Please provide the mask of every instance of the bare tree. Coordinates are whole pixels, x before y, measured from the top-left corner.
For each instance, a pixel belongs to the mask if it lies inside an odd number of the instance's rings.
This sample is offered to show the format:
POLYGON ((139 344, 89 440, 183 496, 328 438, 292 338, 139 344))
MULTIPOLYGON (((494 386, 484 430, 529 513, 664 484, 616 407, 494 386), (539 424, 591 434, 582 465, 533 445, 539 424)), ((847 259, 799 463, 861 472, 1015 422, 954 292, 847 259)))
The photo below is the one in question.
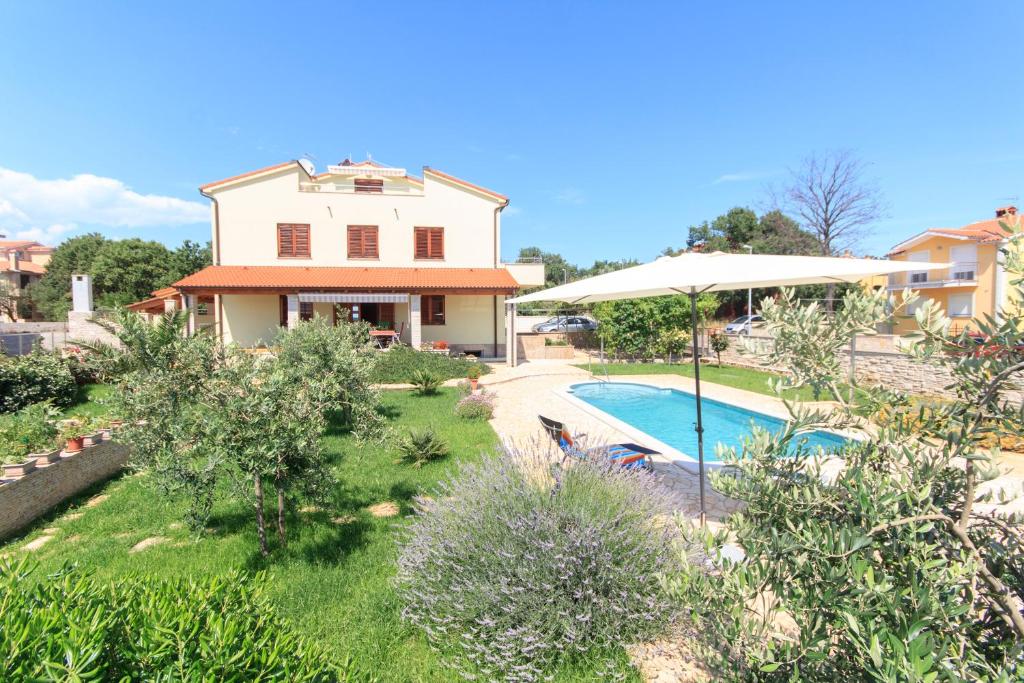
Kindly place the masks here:
POLYGON ((859 241, 870 233, 870 224, 882 217, 884 209, 880 191, 865 176, 866 164, 847 150, 809 156, 798 169, 790 170, 790 182, 773 199, 779 207, 797 215, 805 227, 816 235, 823 255, 832 256, 856 246, 859 241))

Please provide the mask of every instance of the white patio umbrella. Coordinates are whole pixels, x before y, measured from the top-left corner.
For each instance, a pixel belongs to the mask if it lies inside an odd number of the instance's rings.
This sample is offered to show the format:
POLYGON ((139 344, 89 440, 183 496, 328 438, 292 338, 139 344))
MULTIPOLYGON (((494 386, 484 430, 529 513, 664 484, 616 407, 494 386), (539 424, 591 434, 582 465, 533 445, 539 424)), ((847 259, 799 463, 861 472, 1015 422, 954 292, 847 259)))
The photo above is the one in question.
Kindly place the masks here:
POLYGON ((705 521, 705 476, 697 326, 697 296, 704 292, 828 283, 854 283, 871 276, 907 272, 918 272, 949 267, 947 263, 903 262, 875 259, 749 254, 686 253, 673 257, 661 257, 653 262, 588 278, 507 300, 511 304, 544 301, 561 301, 573 304, 682 294, 690 297, 694 363, 696 416, 695 430, 697 434, 701 522, 705 521))

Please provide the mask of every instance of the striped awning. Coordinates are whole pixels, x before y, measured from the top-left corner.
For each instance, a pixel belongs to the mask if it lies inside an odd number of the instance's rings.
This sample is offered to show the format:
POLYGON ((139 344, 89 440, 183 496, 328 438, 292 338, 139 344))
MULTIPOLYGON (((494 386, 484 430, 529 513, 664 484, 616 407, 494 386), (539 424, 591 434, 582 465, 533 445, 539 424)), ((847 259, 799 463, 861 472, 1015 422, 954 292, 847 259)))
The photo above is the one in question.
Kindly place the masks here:
POLYGON ((375 293, 307 293, 299 292, 298 297, 299 301, 309 303, 407 303, 409 299, 409 294, 375 293))

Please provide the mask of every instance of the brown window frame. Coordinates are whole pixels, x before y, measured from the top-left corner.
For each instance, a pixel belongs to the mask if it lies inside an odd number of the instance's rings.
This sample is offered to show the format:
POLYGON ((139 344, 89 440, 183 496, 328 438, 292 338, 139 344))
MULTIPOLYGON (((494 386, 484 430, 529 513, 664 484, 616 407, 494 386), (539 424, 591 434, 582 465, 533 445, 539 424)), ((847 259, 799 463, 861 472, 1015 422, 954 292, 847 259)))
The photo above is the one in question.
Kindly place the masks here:
POLYGON ((445 295, 421 295, 421 325, 442 326, 446 324, 446 306, 445 295), (432 310, 432 304, 435 300, 439 302, 439 319, 435 319, 432 310))
POLYGON ((444 227, 434 227, 416 226, 414 229, 414 252, 413 256, 414 260, 444 260, 445 256, 445 250, 444 227), (439 254, 434 253, 435 242, 432 238, 434 234, 439 234, 439 254), (421 235, 423 235, 425 240, 425 249, 421 252, 419 245, 421 235))
POLYGON ((287 295, 279 295, 279 327, 288 328, 288 299, 287 295))
POLYGON ((311 258, 311 234, 310 224, 277 223, 277 244, 278 258, 288 258, 307 259, 311 258), (299 251, 299 240, 297 239, 299 231, 304 231, 305 235, 305 251, 299 251), (288 242, 290 242, 288 250, 285 249, 285 240, 282 233, 283 230, 290 230, 288 242))
POLYGON ((383 194, 383 179, 377 178, 354 178, 354 189, 355 193, 366 194, 383 194))
POLYGON ((366 259, 379 260, 379 226, 375 225, 348 225, 346 234, 347 254, 347 259, 366 259), (372 244, 373 248, 372 253, 368 253, 366 235, 371 232, 373 235, 372 244), (358 234, 359 249, 359 253, 353 253, 353 234, 358 234))

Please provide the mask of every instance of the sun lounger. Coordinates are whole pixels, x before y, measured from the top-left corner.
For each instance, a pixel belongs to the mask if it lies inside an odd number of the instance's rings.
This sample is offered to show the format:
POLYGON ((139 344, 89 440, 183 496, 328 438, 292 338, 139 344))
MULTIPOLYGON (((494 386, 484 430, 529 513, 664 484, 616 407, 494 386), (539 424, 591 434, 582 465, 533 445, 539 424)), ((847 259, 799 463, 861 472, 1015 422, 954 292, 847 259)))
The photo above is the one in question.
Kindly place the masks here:
POLYGON ((586 449, 579 448, 576 444, 577 437, 585 436, 580 434, 573 436, 563 423, 542 416, 538 416, 545 430, 559 446, 566 456, 585 458, 603 457, 615 464, 630 468, 641 467, 647 469, 652 469, 651 456, 659 453, 651 449, 632 443, 624 443, 602 446, 586 449))

